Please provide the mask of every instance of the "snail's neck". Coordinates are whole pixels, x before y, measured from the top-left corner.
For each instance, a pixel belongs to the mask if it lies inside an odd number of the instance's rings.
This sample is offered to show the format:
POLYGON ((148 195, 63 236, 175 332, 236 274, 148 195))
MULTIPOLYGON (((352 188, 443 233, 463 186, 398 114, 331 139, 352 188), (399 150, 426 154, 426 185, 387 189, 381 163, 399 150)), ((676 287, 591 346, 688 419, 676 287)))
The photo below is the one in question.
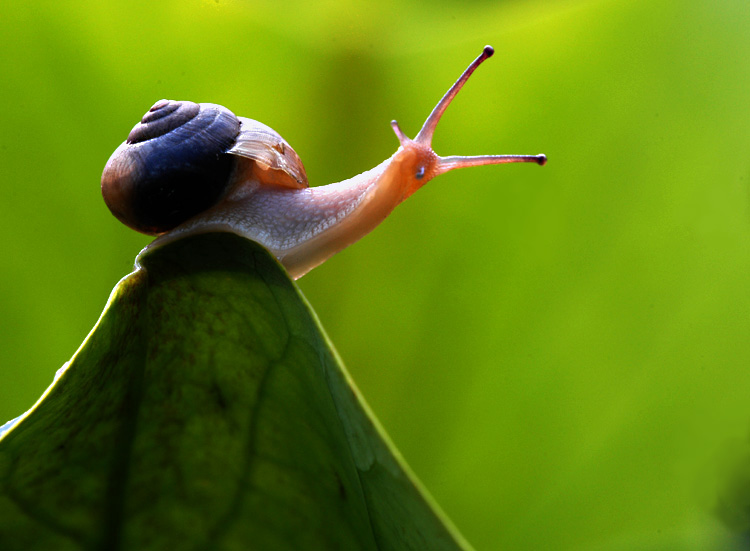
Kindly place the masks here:
POLYGON ((213 231, 230 231, 260 243, 273 253, 296 279, 344 248, 358 240, 375 228, 404 199, 404 187, 400 177, 403 150, 400 149, 389 159, 372 169, 345 181, 313 188, 291 189, 246 182, 238 187, 217 206, 185 223, 156 240, 150 247, 157 246, 189 234, 213 231))

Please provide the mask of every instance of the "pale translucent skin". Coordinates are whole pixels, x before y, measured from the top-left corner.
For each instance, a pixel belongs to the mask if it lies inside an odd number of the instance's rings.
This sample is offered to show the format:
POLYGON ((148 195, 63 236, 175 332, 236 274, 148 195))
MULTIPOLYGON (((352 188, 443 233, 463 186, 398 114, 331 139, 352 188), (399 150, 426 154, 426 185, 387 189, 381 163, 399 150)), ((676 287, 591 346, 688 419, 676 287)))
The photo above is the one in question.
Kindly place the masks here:
POLYGON ((509 155, 465 157, 440 157, 432 151, 431 142, 436 125, 445 109, 478 65, 492 54, 492 48, 486 47, 483 52, 468 68, 437 105, 414 140, 407 138, 394 121, 392 125, 401 145, 394 155, 376 167, 348 180, 324 186, 297 189, 259 182, 246 170, 236 170, 231 191, 219 204, 156 239, 143 252, 189 234, 226 230, 233 232, 262 244, 279 259, 293 278, 297 279, 333 255, 366 235, 388 216, 396 206, 433 178, 453 169, 479 165, 518 162, 534 162, 541 165, 547 161, 543 155, 531 156, 509 155))
POLYGON ((197 216, 156 240, 151 246, 157 246, 189 234, 221 230, 231 231, 262 244, 279 259, 293 278, 298 278, 371 231, 405 198, 404 184, 410 181, 402 175, 412 163, 413 152, 400 148, 393 156, 376 167, 351 179, 329 185, 311 188, 293 189, 265 185, 250 181, 241 182, 219 205, 197 216))

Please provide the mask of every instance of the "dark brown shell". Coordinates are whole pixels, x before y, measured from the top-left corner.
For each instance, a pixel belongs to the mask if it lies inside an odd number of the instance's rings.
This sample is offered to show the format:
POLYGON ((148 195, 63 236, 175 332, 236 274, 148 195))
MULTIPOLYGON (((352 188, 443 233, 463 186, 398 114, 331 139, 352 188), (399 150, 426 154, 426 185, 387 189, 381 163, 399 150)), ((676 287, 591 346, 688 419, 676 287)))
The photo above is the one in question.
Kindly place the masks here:
POLYGON ((160 100, 149 110, 107 162, 102 177, 102 192, 106 203, 115 216, 125 224, 140 232, 155 235, 168 231, 218 203, 237 181, 252 181, 291 188, 308 187, 307 178, 301 161, 289 144, 276 132, 267 126, 254 120, 236 117, 230 110, 215 104, 160 100))
POLYGON ((102 177, 102 191, 105 202, 116 217, 131 228, 147 234, 159 234, 167 231, 217 203, 227 190, 234 165, 234 157, 226 154, 239 133, 240 122, 232 112, 220 105, 177 101, 159 100, 131 131, 126 142, 115 151, 106 164, 102 177))

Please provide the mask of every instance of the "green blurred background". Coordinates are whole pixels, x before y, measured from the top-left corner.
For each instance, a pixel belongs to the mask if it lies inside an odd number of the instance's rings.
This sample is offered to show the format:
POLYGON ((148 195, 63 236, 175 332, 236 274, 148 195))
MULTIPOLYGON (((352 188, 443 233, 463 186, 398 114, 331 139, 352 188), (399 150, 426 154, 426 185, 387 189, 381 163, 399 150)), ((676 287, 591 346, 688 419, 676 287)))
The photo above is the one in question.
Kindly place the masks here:
POLYGON ((547 153, 548 166, 516 165, 458 171, 435 180, 404 204, 376 231, 298 282, 362 391, 409 464, 476 549, 720 549, 732 538, 714 513, 748 447, 750 404, 750 1, 647 1, 471 2, 431 1, 330 2, 178 1, 10 2, 0 7, 0 130, 2 259, 0 263, 0 424, 29 408, 94 325, 115 282, 131 270, 135 254, 150 241, 118 224, 100 200, 99 178, 106 159, 153 102, 163 97, 217 103, 274 127, 297 149, 313 185, 342 180, 378 164, 398 147, 388 122, 395 117, 412 137, 439 97, 487 43, 497 54, 476 73, 439 125, 434 145, 439 154, 547 153))

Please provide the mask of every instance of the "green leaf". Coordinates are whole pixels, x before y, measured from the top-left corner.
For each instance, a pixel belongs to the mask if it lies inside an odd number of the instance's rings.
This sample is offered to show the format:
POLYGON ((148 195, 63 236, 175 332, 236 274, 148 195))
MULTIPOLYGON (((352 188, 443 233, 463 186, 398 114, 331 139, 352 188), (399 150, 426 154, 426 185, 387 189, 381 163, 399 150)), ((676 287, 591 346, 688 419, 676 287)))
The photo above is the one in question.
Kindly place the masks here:
POLYGON ((399 458, 352 384, 302 296, 275 260, 258 245, 230 234, 206 234, 177 241, 143 256, 140 268, 118 283, 98 324, 66 367, 35 406, 6 432, 0 441, 0 548, 69 550, 224 549, 465 549, 469 547, 434 507, 399 458))

